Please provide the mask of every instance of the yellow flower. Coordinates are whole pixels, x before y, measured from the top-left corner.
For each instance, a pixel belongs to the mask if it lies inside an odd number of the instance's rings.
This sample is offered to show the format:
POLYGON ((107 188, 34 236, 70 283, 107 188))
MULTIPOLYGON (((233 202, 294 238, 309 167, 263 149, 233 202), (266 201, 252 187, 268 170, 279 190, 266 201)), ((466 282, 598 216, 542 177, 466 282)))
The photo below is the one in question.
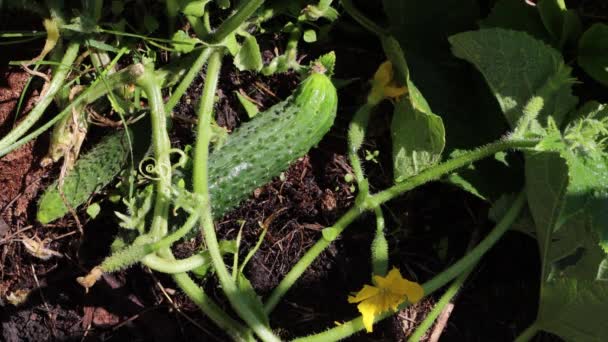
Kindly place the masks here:
POLYGON ((407 300, 411 303, 416 303, 424 296, 424 289, 417 283, 404 279, 397 268, 393 268, 386 277, 378 276, 373 276, 373 281, 377 286, 366 285, 354 296, 348 296, 348 303, 359 303, 357 307, 363 318, 363 322, 367 332, 372 332, 374 320, 376 316, 391 309, 395 312, 399 305, 407 300))
POLYGON ((399 86, 394 78, 394 73, 392 64, 390 61, 386 61, 380 65, 375 74, 372 83, 372 89, 369 96, 368 101, 374 103, 378 103, 385 98, 390 98, 394 99, 404 95, 407 93, 407 88, 403 86, 399 86))

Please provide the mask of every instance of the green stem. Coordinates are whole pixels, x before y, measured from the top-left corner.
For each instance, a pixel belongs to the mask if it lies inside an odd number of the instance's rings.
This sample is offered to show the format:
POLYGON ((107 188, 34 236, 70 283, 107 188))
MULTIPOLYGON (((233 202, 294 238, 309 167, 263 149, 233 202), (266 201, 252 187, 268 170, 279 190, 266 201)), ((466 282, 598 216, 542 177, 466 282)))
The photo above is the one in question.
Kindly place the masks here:
POLYGON ((264 2, 264 0, 241 0, 238 5, 235 13, 228 18, 210 35, 206 39, 208 43, 213 44, 221 43, 225 38, 231 34, 261 6, 264 2))
MULTIPOLYGON (((502 151, 511 150, 516 150, 530 148, 534 147, 538 142, 538 140, 510 140, 506 139, 497 141, 461 155, 422 172, 373 196, 372 201, 378 204, 386 202, 416 187, 431 181, 439 179, 443 175, 450 173, 462 167, 469 165, 474 162, 495 154, 502 151)), ((372 202, 371 207, 376 206, 372 202)))
POLYGON ((210 32, 209 28, 206 25, 202 18, 193 16, 186 16, 186 17, 194 31, 197 37, 201 38, 202 39, 209 36, 210 32))
POLYGON ((59 66, 56 69, 45 93, 41 97, 36 105, 24 119, 5 136, 0 141, 0 151, 6 149, 17 142, 40 118, 51 103, 56 94, 63 86, 66 78, 77 56, 80 46, 78 43, 70 43, 67 48, 59 66))
POLYGON ((207 316, 236 341, 244 341, 251 342, 255 341, 249 330, 225 314, 220 307, 217 306, 205 293, 186 273, 172 275, 173 279, 186 294, 207 316))
MULTIPOLYGON (((493 155, 498 152, 513 149, 520 149, 534 147, 538 141, 526 140, 516 141, 504 140, 500 140, 442 163, 434 167, 425 170, 415 176, 409 178, 402 182, 394 186, 377 194, 368 196, 361 202, 351 209, 331 227, 335 236, 339 236, 346 227, 360 215, 367 210, 371 210, 388 201, 414 188, 430 181, 438 179, 442 176, 486 157, 493 155)), ((331 242, 325 239, 321 239, 298 261, 285 277, 273 291, 270 296, 265 306, 266 312, 271 312, 285 294, 322 251, 329 246, 331 242)))
POLYGON ((133 83, 136 79, 142 75, 144 70, 142 64, 135 64, 126 68, 107 77, 106 82, 96 82, 90 86, 65 108, 65 109, 43 125, 31 133, 7 146, 0 147, 0 157, 4 156, 19 147, 40 135, 51 127, 65 116, 71 113, 74 108, 90 103, 107 94, 110 90, 128 83, 133 83))
POLYGON ((347 13, 361 25, 366 29, 371 32, 379 36, 383 36, 386 35, 386 30, 378 25, 368 18, 355 7, 351 0, 341 0, 342 6, 347 13))
MULTIPOLYGON (((490 234, 478 245, 457 262, 439 274, 429 281, 422 285, 426 297, 449 282, 464 272, 466 272, 476 264, 481 258, 504 234, 518 217, 525 204, 525 196, 524 192, 520 192, 516 199, 505 215, 490 234)), ((364 329, 362 318, 359 317, 350 321, 321 333, 310 336, 295 339, 294 341, 305 342, 337 341, 364 329)), ((395 313, 390 311, 382 313, 374 321, 377 322, 394 314, 395 313)), ((399 306, 400 310, 410 305, 406 302, 399 306)))
POLYGON ((165 105, 165 113, 171 113, 173 109, 177 104, 183 95, 191 84, 194 79, 199 73, 202 68, 208 59, 211 53, 211 48, 205 48, 201 50, 200 54, 177 87, 175 89, 173 93, 165 105))
POLYGON ((198 110, 198 126, 193 169, 193 187, 194 193, 201 196, 205 207, 201 212, 201 221, 203 236, 223 291, 228 298, 232 306, 239 315, 254 331, 263 341, 281 341, 258 317, 246 303, 247 303, 227 269, 221 254, 214 227, 210 203, 210 198, 208 184, 208 165, 209 147, 211 135, 211 126, 214 101, 221 64, 222 51, 215 51, 210 55, 205 83, 198 110))
POLYGON ((349 151, 348 154, 349 158, 358 186, 358 196, 361 198, 366 198, 369 192, 369 187, 367 179, 365 177, 361 161, 358 155, 358 151, 362 147, 372 109, 375 107, 375 104, 367 102, 357 110, 350 124, 348 132, 349 151))
POLYGON ((471 268, 459 275, 453 283, 449 287, 422 322, 416 329, 412 335, 408 338, 408 342, 417 342, 421 340, 429 329, 432 327, 438 317, 443 311, 445 307, 449 304, 458 293, 474 268, 473 266, 471 268))
POLYGON ((146 266, 156 271, 169 274, 175 274, 188 272, 205 265, 209 265, 211 261, 209 257, 202 254, 196 254, 184 259, 170 260, 160 257, 154 254, 148 254, 140 261, 146 266))
POLYGON ((137 80, 137 84, 144 90, 147 96, 150 110, 150 115, 152 130, 152 145, 155 159, 156 177, 156 194, 154 210, 152 222, 150 230, 150 234, 154 240, 159 240, 167 234, 168 226, 168 216, 170 204, 171 178, 171 165, 170 156, 171 144, 169 138, 167 127, 167 122, 161 90, 160 84, 157 79, 153 69, 147 67, 143 75, 137 80))
MULTIPOLYGON (((163 238, 167 233, 167 220, 170 202, 171 173, 170 152, 171 147, 166 124, 166 118, 160 85, 155 74, 151 69, 147 69, 137 82, 145 91, 148 98, 151 116, 152 132, 152 143, 156 160, 157 175, 156 198, 153 218, 150 230, 150 234, 155 241, 163 238)), ((173 276, 178 285, 201 309, 208 316, 221 327, 227 328, 242 340, 248 340, 246 330, 230 318, 214 303, 205 294, 184 272, 173 276)), ((166 247, 159 250, 159 255, 166 259, 175 260, 170 249, 166 247)), ((209 208, 208 201, 202 205, 209 208)))
POLYGON ((111 272, 122 269, 141 261, 145 263, 146 256, 151 255, 159 250, 169 248, 175 242, 179 240, 187 234, 196 224, 201 216, 192 213, 184 225, 172 233, 155 242, 149 243, 150 239, 148 235, 140 235, 133 244, 121 250, 114 253, 105 259, 99 267, 105 272, 111 272))
POLYGON ((300 25, 294 25, 291 29, 286 46, 285 54, 287 58, 287 64, 290 66, 295 63, 297 63, 298 44, 300 39, 302 35, 302 31, 300 25))
POLYGON ((539 325, 535 322, 523 331, 514 341, 515 342, 526 342, 532 340, 541 329, 540 329, 539 325))

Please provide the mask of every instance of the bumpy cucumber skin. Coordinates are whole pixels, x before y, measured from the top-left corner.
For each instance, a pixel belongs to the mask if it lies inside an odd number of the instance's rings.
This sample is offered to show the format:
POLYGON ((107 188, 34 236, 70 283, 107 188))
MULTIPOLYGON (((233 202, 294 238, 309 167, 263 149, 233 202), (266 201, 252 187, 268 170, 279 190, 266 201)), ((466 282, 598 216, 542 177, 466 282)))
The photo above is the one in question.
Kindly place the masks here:
POLYGON ((320 73, 314 73, 302 82, 294 94, 239 127, 228 138, 223 147, 210 155, 209 162, 210 194, 214 218, 220 217, 250 195, 257 188, 267 183, 287 169, 290 164, 307 153, 311 148, 317 145, 333 124, 336 115, 338 98, 336 90, 329 77, 320 73))
MULTIPOLYGON (((304 155, 322 139, 332 126, 336 115, 338 97, 334 86, 328 77, 320 73, 312 73, 289 98, 258 114, 250 121, 245 123, 230 134, 222 148, 212 153, 209 158, 210 193, 214 218, 218 218, 247 198, 255 189, 267 183, 287 169, 290 164, 304 155)), ((87 201, 94 192, 98 191, 112 181, 121 170, 127 160, 128 154, 123 132, 118 132, 105 137, 96 147, 80 157, 73 169, 64 180, 63 192, 73 209, 87 201)), ((47 189, 40 199, 37 216, 38 221, 45 224, 62 217, 68 212, 57 188, 57 182, 53 182, 47 189)))
MULTIPOLYGON (((110 183, 121 170, 126 161, 128 154, 124 131, 119 131, 105 137, 92 149, 78 159, 73 168, 64 179, 63 192, 70 206, 74 209, 87 201, 92 194, 110 183)), ((38 221, 44 224, 48 223, 64 216, 68 211, 58 190, 58 181, 56 181, 46 189, 39 202, 37 216, 38 221)))

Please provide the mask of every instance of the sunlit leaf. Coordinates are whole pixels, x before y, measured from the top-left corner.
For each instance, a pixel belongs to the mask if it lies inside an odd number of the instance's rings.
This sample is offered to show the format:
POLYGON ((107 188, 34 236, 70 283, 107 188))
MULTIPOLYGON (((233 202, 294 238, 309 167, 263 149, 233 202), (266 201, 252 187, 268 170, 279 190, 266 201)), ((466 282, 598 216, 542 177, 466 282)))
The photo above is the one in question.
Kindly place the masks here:
POLYGON ((234 63, 236 67, 240 70, 247 70, 260 71, 263 66, 262 56, 261 55, 260 48, 255 37, 249 34, 245 39, 239 51, 234 58, 234 63))
POLYGON ((494 28, 456 34, 450 38, 455 55, 472 63, 483 75, 499 103, 501 108, 511 127, 515 128, 523 115, 527 105, 536 97, 540 99, 540 112, 534 117, 544 123, 550 114, 558 124, 562 122, 565 116, 573 109, 577 102, 577 98, 572 95, 571 86, 573 82, 570 75, 570 68, 566 66, 560 53, 554 49, 523 32, 494 28))

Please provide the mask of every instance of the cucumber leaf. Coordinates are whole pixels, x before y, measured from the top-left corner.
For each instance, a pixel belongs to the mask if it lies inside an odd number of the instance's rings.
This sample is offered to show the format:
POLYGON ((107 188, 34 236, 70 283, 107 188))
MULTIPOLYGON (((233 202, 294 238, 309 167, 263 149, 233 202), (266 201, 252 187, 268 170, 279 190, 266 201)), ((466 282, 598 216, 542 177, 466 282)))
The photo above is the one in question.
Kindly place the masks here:
POLYGON ((425 169, 439 162, 445 145, 445 129, 441 118, 433 113, 427 101, 410 78, 409 69, 403 53, 398 42, 391 38, 386 38, 383 42, 384 48, 396 71, 395 80, 405 80, 408 92, 407 96, 396 102, 391 125, 393 164, 395 182, 400 182, 419 173, 425 169))
POLYGON ((173 47, 176 52, 184 53, 188 53, 192 51, 196 45, 200 40, 196 38, 190 37, 184 30, 179 30, 175 32, 172 38, 172 43, 173 47))
POLYGON ((252 118, 259 113, 259 109, 255 103, 250 100, 245 96, 238 91, 235 91, 234 93, 246 112, 249 118, 252 118))
POLYGON ((579 47, 578 64, 594 79, 604 85, 608 86, 608 25, 601 23, 596 23, 587 30, 582 36, 579 42, 579 47))
POLYGON ((574 279, 561 279, 554 282, 544 284, 542 289, 541 306, 538 317, 538 324, 542 329, 558 335, 568 341, 608 341, 608 326, 605 321, 608 314, 608 281, 582 281, 574 279))
POLYGON ((605 143, 608 132, 608 110, 603 106, 588 104, 581 108, 592 111, 571 122, 562 134, 550 120, 544 138, 533 153, 528 154, 526 160, 526 175, 528 202, 536 227, 541 256, 542 274, 539 313, 535 324, 542 329, 558 335, 566 340, 585 341, 602 341, 608 339, 608 330, 605 324, 605 318, 608 313, 608 285, 605 269, 608 249, 608 152, 605 143))
POLYGON ((237 53, 234 58, 234 63, 237 68, 242 71, 246 70, 259 71, 263 68, 263 63, 259 45, 256 39, 253 35, 247 35, 244 40, 242 45, 237 53))
MULTIPOLYGON (((488 142, 498 139, 506 133, 508 126, 497 103, 482 76, 474 70, 471 65, 451 55, 448 37, 456 33, 477 28, 480 17, 477 1, 444 0, 437 2, 423 2, 412 0, 384 0, 383 4, 390 26, 390 31, 402 48, 409 67, 410 80, 424 97, 433 113, 441 117, 445 130, 449 135, 445 142, 444 154, 450 154, 455 150, 470 150, 488 142)), ((459 178, 468 185, 465 189, 475 191, 484 198, 492 200, 505 192, 515 192, 520 191, 523 175, 490 158, 475 164, 475 170, 470 170, 459 178), (497 183, 497 177, 506 181, 497 183)))
POLYGON ((432 113, 428 107, 424 111, 416 108, 409 99, 405 98, 396 103, 391 124, 391 130, 393 149, 394 176, 397 183, 407 178, 415 175, 438 162, 445 145, 445 131, 441 117, 432 113))
POLYGON ((528 105, 532 103, 537 111, 533 118, 545 123, 547 118, 550 114, 558 124, 562 122, 568 113, 573 109, 577 102, 577 98, 572 95, 571 86, 573 82, 570 75, 571 68, 566 66, 560 53, 556 50, 532 37, 526 33, 498 28, 459 33, 449 38, 455 55, 472 63, 483 75, 494 94, 507 120, 513 129, 517 127, 528 105))

